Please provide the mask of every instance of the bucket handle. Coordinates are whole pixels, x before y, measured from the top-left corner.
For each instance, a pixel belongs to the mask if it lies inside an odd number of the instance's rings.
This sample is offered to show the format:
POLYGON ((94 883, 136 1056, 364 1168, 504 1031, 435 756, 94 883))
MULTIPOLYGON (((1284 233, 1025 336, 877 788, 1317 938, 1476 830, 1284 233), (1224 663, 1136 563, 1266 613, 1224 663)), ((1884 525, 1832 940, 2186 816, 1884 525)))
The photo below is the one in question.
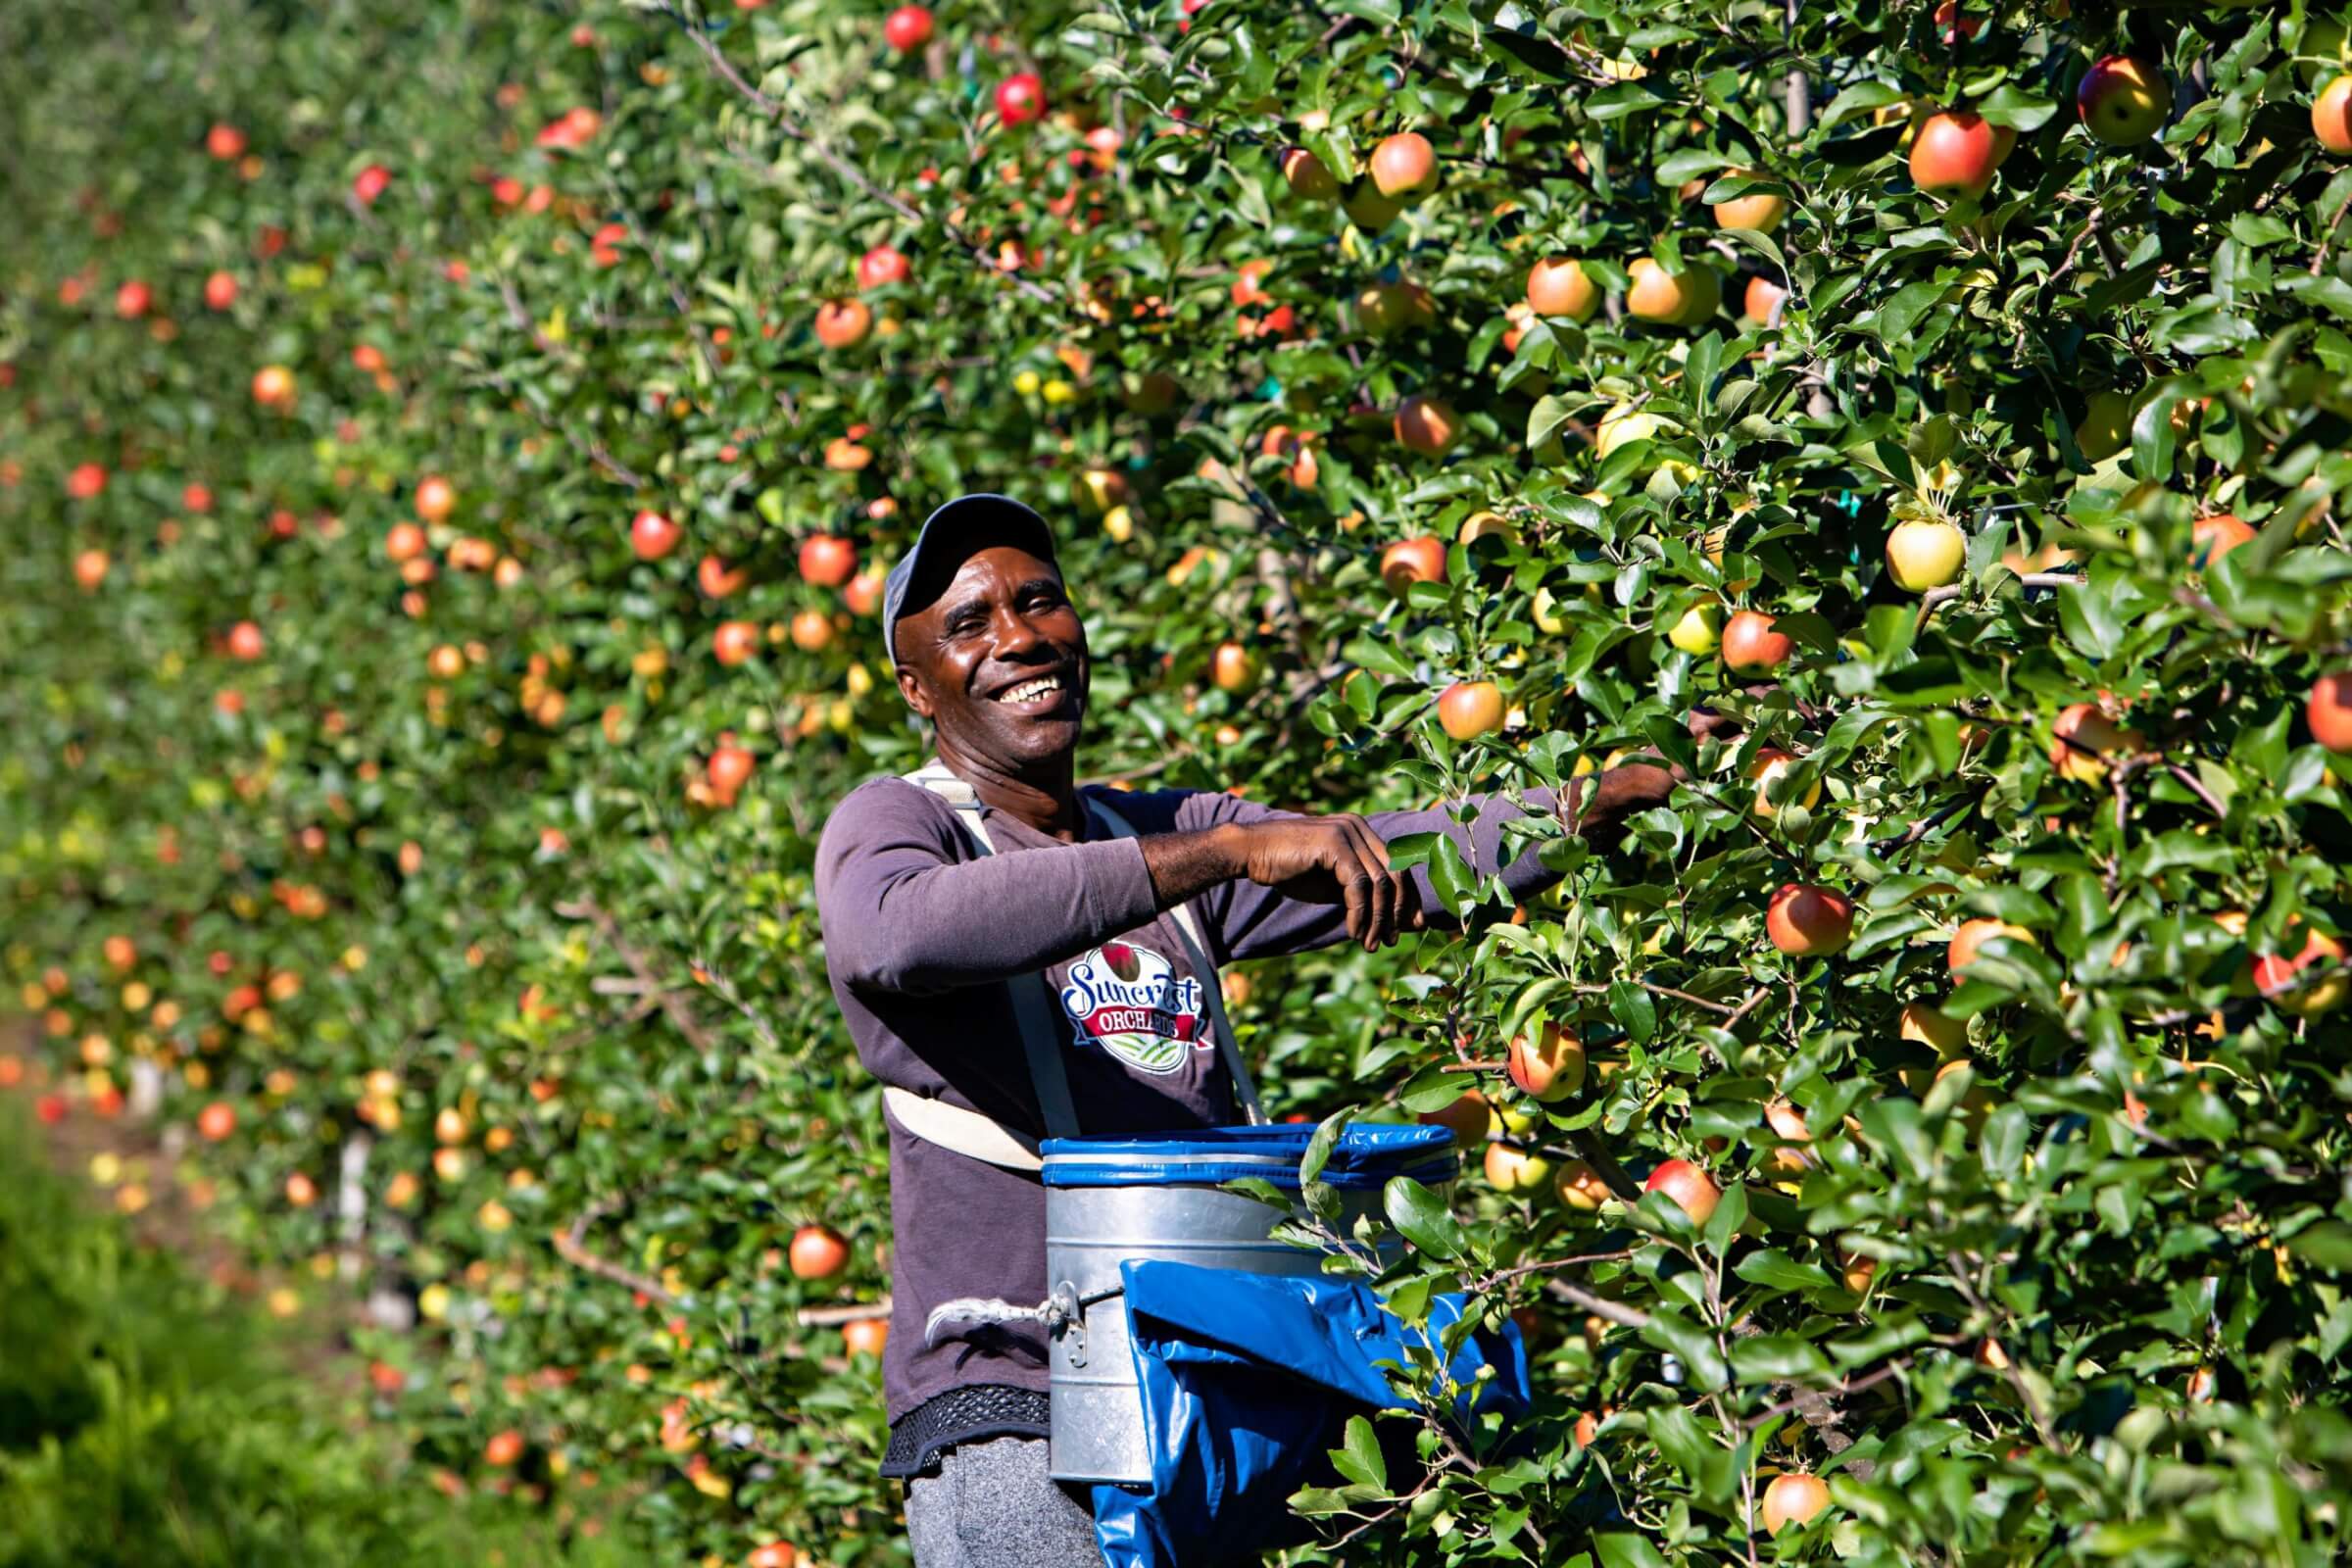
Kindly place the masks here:
POLYGON ((940 1328, 952 1321, 984 1324, 1038 1322, 1045 1326, 1050 1337, 1072 1335, 1071 1356, 1073 1365, 1085 1365, 1084 1310, 1123 1295, 1123 1285, 1081 1296, 1072 1282, 1065 1280, 1043 1301, 1032 1307, 1015 1306, 998 1298, 956 1298, 943 1303, 928 1314, 925 1326, 925 1345, 937 1344, 940 1328))

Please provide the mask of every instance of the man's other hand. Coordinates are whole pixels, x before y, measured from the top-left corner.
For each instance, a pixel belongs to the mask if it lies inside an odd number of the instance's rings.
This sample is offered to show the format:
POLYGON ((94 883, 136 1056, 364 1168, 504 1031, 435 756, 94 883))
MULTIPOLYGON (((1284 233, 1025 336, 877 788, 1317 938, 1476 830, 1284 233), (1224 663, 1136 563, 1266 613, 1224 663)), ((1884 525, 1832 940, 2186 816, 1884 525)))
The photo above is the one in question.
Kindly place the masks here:
POLYGON ((1387 847, 1362 817, 1350 813, 1322 816, 1287 817, 1231 825, 1230 849, 1239 876, 1301 902, 1344 905, 1348 937, 1369 952, 1394 942, 1401 932, 1422 930, 1426 920, 1412 880, 1391 866, 1387 847))

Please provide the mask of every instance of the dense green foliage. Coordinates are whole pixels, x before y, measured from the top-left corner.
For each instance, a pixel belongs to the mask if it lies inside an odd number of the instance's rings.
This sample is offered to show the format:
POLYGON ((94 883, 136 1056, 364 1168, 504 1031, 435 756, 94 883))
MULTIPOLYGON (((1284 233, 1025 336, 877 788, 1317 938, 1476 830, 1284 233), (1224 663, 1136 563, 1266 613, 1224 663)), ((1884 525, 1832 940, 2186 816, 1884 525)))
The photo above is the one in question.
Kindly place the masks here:
POLYGON ((383 1445, 358 1440, 334 1397, 278 1362, 270 1329, 189 1275, 172 1255, 132 1244, 126 1221, 101 1214, 43 1166, 21 1106, 0 1107, 0 1562, 12 1568, 386 1568, 464 1561, 512 1564, 601 1561, 589 1547, 559 1555, 534 1545, 538 1528, 503 1507, 453 1507, 429 1491, 386 1486, 399 1457, 383 1445))
POLYGON ((1435 1111, 1541 1016, 1582 1037, 1590 1080, 1498 1147, 1597 1165, 1598 1209, 1466 1181, 1452 1209, 1396 1195, 1417 1251, 1396 1304, 1464 1282, 1535 1326, 1546 1404, 1516 1447, 1425 1426, 1428 1478, 1375 1473, 1305 1498, 1352 1562, 1863 1560, 2331 1561, 2352 1497, 2346 1029, 2333 957, 2246 969, 2352 920, 2345 798, 2303 707, 2352 627, 2338 516, 2352 488, 2352 173, 2315 140, 2313 101, 2343 67, 2343 13, 2311 4, 1974 3, 1966 37, 1923 0, 1574 0, 1562 6, 942 6, 930 43, 902 55, 871 9, 796 0, 726 9, 339 0, 308 7, 129 2, 101 17, 38 5, 0 14, 0 159, 17 220, 0 236, 0 942, 71 1116, 154 1099, 172 1125, 234 1113, 188 1156, 257 1257, 346 1266, 390 1298, 376 1349, 430 1373, 377 1409, 420 1458, 562 1518, 616 1491, 664 1554, 735 1563, 779 1539, 827 1564, 900 1561, 873 1364, 837 1328, 887 1281, 880 1113, 826 997, 808 870, 827 805, 861 777, 919 760, 856 580, 802 546, 835 536, 871 571, 944 495, 1004 487, 1054 516, 1098 660, 1088 773, 1350 809, 1554 782, 1621 749, 1662 751, 1691 782, 1607 853, 1552 852, 1569 880, 1522 918, 1442 862, 1471 934, 1257 967, 1237 1011, 1279 1113, 1435 1111), (1971 105, 2016 144, 1982 199, 1914 187, 1915 117, 1971 105), (2143 61, 2158 138, 2106 146, 2077 117, 2078 82, 2110 53, 2143 61), (1795 957, 1767 942, 1766 901, 1788 881, 1852 897, 1852 946, 1795 957), (1434 144, 1437 187, 1392 217, 1358 181, 1382 137, 1411 128, 1434 144), (1740 608, 1777 616, 1787 662, 1738 674, 1678 626, 1740 608), (1581 256, 1607 304, 1589 318, 1509 316, 1542 257, 1581 256), (1823 1474, 1834 1510, 1766 1544, 1755 1497, 1781 1470, 1823 1474), (1635 1181, 1670 1155, 1705 1164, 1727 1196, 1700 1228, 1635 1181), (1627 314, 1634 259, 1726 302, 1679 325, 1627 314), (1508 723, 1457 744, 1431 711, 1450 681, 1496 680, 1508 723), (1924 597, 1884 564, 1901 522, 1964 554, 1924 597), (797 1282, 781 1250, 810 1222, 849 1238, 846 1277, 797 1282), (1453 543, 1444 580, 1388 591, 1382 550, 1420 535, 1453 543), (1967 917, 2012 925, 1957 986, 1945 943, 1967 917), (1434 458, 1395 434, 1412 396, 1460 437, 1434 458), (1036 71, 1048 113, 1004 124, 998 84, 1036 71), (1721 228, 1710 205, 1778 195, 1786 222, 1721 228), (1761 812, 1746 775, 1767 744, 1798 755, 1761 812), (683 530, 659 560, 631 550, 641 509, 683 530), (1264 672, 1226 691, 1209 674, 1229 638, 1264 672), (707 771, 731 737, 757 764, 738 789, 707 771), (1683 722, 1703 702, 1743 724, 1699 743, 1683 722))

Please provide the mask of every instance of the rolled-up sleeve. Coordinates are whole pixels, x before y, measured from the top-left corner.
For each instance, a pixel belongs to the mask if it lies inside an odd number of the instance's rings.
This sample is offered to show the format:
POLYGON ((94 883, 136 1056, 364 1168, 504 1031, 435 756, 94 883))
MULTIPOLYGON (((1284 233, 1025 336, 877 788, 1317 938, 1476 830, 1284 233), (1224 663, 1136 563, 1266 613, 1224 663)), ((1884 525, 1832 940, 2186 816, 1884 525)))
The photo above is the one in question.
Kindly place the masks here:
POLYGON ((839 981, 860 991, 930 994, 998 981, 1067 958, 1152 918, 1157 906, 1140 842, 1118 839, 975 858, 948 807, 917 786, 893 778, 864 785, 842 801, 820 835, 815 873, 817 906, 828 966, 839 981))
MULTIPOLYGON (((1446 808, 1373 813, 1364 818, 1384 844, 1416 834, 1441 832, 1450 838, 1478 877, 1499 874, 1511 897, 1522 901, 1551 885, 1559 876, 1542 864, 1534 846, 1507 863, 1503 860, 1505 824, 1529 814, 1551 815, 1559 809, 1551 790, 1535 790, 1525 794, 1525 806, 1498 796, 1476 797, 1467 827, 1446 808)), ((1245 880, 1214 889, 1208 900, 1223 958, 1241 959, 1308 951, 1335 943, 1347 937, 1345 906, 1302 902, 1245 880)), ((1187 832, 1226 822, 1244 823, 1296 815, 1226 794, 1202 792, 1186 800, 1176 825, 1187 832)), ((1424 865, 1406 870, 1434 926, 1450 923, 1424 865)))

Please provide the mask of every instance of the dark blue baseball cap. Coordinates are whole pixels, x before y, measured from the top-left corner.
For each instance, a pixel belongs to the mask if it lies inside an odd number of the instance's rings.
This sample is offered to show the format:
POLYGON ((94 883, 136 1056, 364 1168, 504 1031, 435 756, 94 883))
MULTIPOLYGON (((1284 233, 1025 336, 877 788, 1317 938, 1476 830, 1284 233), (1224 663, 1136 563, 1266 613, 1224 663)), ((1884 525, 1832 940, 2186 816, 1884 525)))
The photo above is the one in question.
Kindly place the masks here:
POLYGON ((977 493, 955 498, 928 515, 912 548, 890 569, 885 582, 882 612, 885 653, 896 665, 895 624, 903 614, 918 612, 935 602, 961 564, 980 549, 1009 544, 1057 566, 1052 531, 1042 516, 1022 503, 1001 494, 977 493))

